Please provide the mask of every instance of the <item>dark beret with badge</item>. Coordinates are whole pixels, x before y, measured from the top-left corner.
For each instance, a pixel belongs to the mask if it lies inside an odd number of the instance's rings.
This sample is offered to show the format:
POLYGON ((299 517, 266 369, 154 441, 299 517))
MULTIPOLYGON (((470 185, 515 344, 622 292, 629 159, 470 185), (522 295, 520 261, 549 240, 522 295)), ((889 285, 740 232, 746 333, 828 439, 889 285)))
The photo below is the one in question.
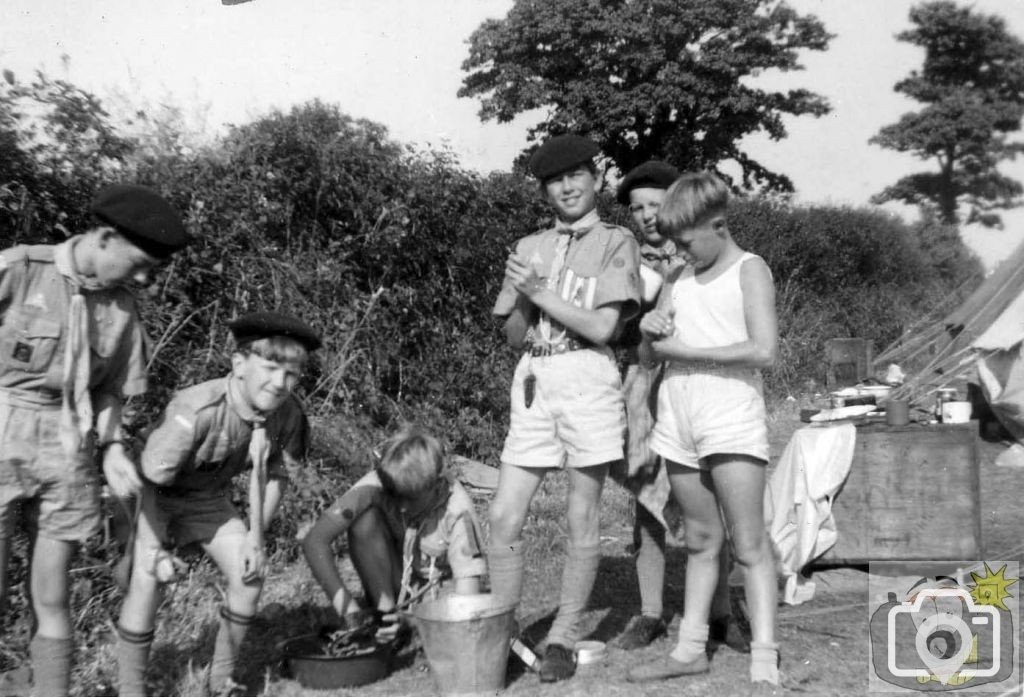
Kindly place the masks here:
POLYGON ((313 329, 299 319, 281 313, 268 311, 269 312, 256 312, 244 315, 232 321, 228 325, 238 345, 242 346, 254 341, 274 336, 283 336, 299 342, 309 351, 317 350, 322 344, 320 337, 313 329))
POLYGON ((600 151, 598 145, 588 138, 573 134, 566 134, 553 137, 545 141, 531 156, 529 162, 529 168, 532 174, 542 182, 586 162, 590 162, 600 151))
POLYGON ((102 222, 115 228, 136 246, 153 257, 163 259, 188 245, 188 237, 180 215, 170 204, 155 191, 145 186, 128 184, 118 184, 105 187, 94 196, 89 211, 102 222))
POLYGON ((664 190, 669 188, 674 181, 679 178, 680 174, 676 168, 668 163, 653 160, 642 163, 627 173, 617 189, 616 198, 619 203, 625 205, 629 205, 629 194, 633 189, 644 188, 660 189, 664 190))

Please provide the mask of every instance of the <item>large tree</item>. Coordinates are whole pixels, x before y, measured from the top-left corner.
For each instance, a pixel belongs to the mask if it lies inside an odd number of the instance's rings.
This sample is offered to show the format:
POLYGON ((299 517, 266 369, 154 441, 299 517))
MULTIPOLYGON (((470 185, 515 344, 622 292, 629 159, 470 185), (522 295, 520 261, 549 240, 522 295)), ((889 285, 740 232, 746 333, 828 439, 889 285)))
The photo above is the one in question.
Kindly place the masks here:
POLYGON ((798 54, 802 49, 825 50, 831 36, 814 16, 801 16, 778 0, 517 0, 505 19, 485 21, 470 37, 470 54, 461 67, 467 72, 458 96, 481 98, 481 119, 507 122, 523 112, 544 108, 547 116, 529 132, 531 141, 568 131, 591 135, 621 171, 650 158, 665 158, 684 168, 715 168, 721 161, 734 160, 742 167, 742 187, 764 186, 774 190, 792 191, 792 182, 783 174, 769 170, 738 147, 743 136, 763 130, 775 141, 786 137, 783 115, 823 115, 830 110, 825 98, 803 89, 780 92, 761 90, 751 78, 766 70, 799 70, 798 54))
POLYGON ((938 171, 909 174, 872 198, 877 203, 896 200, 920 206, 949 225, 959 222, 958 210, 962 205, 969 210, 967 221, 999 226, 1000 218, 993 210, 1019 205, 1022 184, 1000 173, 996 165, 1024 150, 1024 144, 1008 142, 1007 134, 1020 130, 1024 107, 1024 43, 1009 33, 1004 20, 997 16, 980 14, 946 1, 924 3, 911 9, 910 18, 915 27, 897 34, 897 38, 925 49, 924 66, 896 84, 894 90, 926 105, 920 111, 904 114, 898 122, 884 127, 869 141, 885 148, 911 153, 923 160, 936 162, 938 171))

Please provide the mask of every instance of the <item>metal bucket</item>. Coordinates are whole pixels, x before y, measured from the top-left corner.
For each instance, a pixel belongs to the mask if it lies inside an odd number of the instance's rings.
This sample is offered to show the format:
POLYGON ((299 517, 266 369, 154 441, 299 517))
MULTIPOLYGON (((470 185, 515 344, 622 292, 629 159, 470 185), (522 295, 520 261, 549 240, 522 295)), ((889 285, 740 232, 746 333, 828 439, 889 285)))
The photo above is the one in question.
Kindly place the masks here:
POLYGON ((418 605, 412 612, 438 691, 444 697, 479 697, 496 694, 504 689, 509 647, 513 632, 515 606, 502 603, 490 594, 454 595, 418 605))

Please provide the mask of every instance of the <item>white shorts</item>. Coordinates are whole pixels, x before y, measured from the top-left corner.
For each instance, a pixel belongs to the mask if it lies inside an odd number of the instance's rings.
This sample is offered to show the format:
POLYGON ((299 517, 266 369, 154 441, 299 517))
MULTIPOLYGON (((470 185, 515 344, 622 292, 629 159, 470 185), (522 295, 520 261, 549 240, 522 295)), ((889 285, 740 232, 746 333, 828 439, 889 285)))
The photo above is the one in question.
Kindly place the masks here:
POLYGON ((610 349, 582 349, 544 357, 523 356, 516 367, 511 390, 510 426, 501 456, 502 463, 523 467, 550 468, 562 467, 581 468, 621 460, 623 456, 625 417, 619 372, 610 349), (535 395, 530 408, 525 407, 524 380, 531 370, 536 378, 535 395))
POLYGON ((707 469, 704 458, 718 454, 746 455, 767 462, 769 450, 762 379, 759 371, 752 369, 717 369, 707 372, 689 372, 684 369, 670 368, 665 375, 658 393, 657 420, 651 436, 650 448, 663 457, 688 467, 707 469))

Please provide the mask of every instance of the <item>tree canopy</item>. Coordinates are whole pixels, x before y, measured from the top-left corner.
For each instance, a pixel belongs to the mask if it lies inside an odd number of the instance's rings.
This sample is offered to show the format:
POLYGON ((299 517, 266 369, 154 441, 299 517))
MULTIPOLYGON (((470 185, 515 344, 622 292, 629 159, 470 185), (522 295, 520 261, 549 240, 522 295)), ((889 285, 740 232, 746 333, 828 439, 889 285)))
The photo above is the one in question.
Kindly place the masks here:
POLYGON ((1001 218, 992 211, 1019 205, 1022 184, 998 172, 996 165, 1024 150, 1024 144, 1007 142, 1007 134, 1020 130, 1024 107, 1024 43, 1008 32, 1005 21, 999 16, 979 14, 944 0, 912 7, 909 18, 916 27, 897 34, 897 38, 925 49, 924 66, 896 84, 894 90, 926 105, 920 111, 904 114, 896 123, 885 126, 869 142, 938 163, 939 171, 914 173, 901 179, 872 198, 877 203, 896 200, 920 206, 948 224, 958 223, 960 206, 970 208, 966 221, 999 226, 1001 218))
POLYGON ((504 19, 486 21, 471 35, 469 56, 461 67, 466 73, 458 95, 481 99, 480 119, 507 122, 522 113, 543 108, 548 114, 530 133, 531 141, 569 131, 592 136, 622 172, 650 158, 664 158, 683 168, 714 169, 723 161, 734 160, 742 167, 742 187, 791 191, 791 179, 760 164, 737 145, 745 135, 764 130, 775 141, 787 136, 783 115, 823 115, 831 109, 824 97, 803 89, 775 93, 758 88, 751 79, 766 70, 798 71, 800 50, 825 50, 831 37, 815 16, 801 16, 778 0, 518 0, 504 19))

